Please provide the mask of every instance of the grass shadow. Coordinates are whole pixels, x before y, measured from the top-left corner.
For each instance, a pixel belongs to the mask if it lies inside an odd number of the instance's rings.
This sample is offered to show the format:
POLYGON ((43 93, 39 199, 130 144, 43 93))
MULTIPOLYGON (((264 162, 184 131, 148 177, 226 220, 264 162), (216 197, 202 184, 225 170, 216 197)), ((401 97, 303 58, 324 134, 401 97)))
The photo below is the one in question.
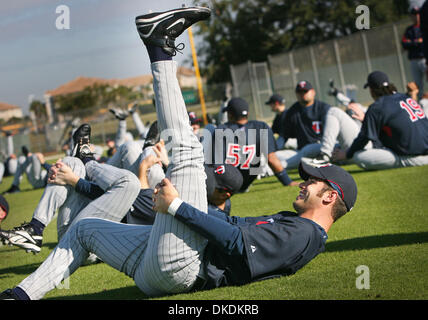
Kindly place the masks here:
POLYGON ((106 290, 99 292, 88 294, 74 295, 51 298, 45 300, 135 300, 148 299, 149 297, 144 294, 137 286, 129 286, 127 287, 119 288, 110 290, 106 290))
POLYGON ((9 277, 10 274, 21 274, 28 275, 35 271, 40 265, 40 263, 33 263, 31 264, 24 265, 20 266, 17 266, 0 269, 0 279, 4 278, 5 277, 9 277))
POLYGON ((393 234, 377 235, 365 237, 361 237, 342 240, 333 241, 327 243, 326 248, 326 252, 331 252, 353 250, 361 250, 381 248, 395 246, 415 244, 428 242, 428 232, 419 232, 417 233, 403 233, 393 234))

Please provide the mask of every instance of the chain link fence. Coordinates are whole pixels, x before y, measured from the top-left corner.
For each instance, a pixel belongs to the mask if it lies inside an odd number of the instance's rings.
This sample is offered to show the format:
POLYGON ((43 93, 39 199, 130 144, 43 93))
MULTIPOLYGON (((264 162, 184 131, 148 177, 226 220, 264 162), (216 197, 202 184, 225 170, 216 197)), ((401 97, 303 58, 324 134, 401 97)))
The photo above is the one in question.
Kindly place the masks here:
POLYGON ((368 90, 363 89, 368 74, 373 71, 380 70, 388 74, 391 82, 395 84, 399 91, 405 92, 407 82, 413 81, 407 56, 401 45, 401 38, 407 26, 411 25, 411 21, 407 19, 396 23, 358 32, 348 36, 303 47, 280 54, 267 56, 267 62, 255 63, 249 61, 243 64, 230 67, 230 71, 234 90, 233 94, 247 100, 250 106, 250 118, 270 122, 275 115, 265 103, 273 92, 281 94, 285 98, 288 108, 296 101, 295 88, 298 82, 302 80, 309 81, 316 90, 318 99, 333 105, 337 104, 334 97, 328 95, 329 87, 329 80, 333 79, 336 87, 340 89, 353 99, 365 105, 369 105, 372 101, 368 90))
MULTIPOLYGON (((404 92, 407 82, 412 80, 409 63, 406 53, 401 47, 401 38, 407 26, 411 24, 410 20, 406 19, 397 23, 358 32, 348 36, 303 47, 280 54, 267 56, 267 61, 254 63, 250 61, 239 65, 229 66, 233 88, 233 96, 240 96, 248 102, 250 107, 250 118, 270 122, 274 115, 265 103, 273 92, 283 95, 286 100, 286 105, 290 106, 296 100, 294 91, 298 81, 305 80, 311 82, 317 92, 317 99, 336 105, 335 99, 328 95, 330 78, 334 80, 335 85, 355 100, 367 106, 372 100, 368 91, 363 89, 368 73, 375 70, 381 70, 386 72, 399 91, 404 92)), ((59 153, 63 142, 67 139, 71 121, 80 118, 79 123, 91 123, 93 143, 104 146, 107 138, 114 139, 118 126, 118 120, 105 108, 97 107, 61 115, 60 121, 53 125, 48 125, 46 120, 36 119, 37 130, 30 133, 28 129, 22 133, 13 136, 15 154, 21 154, 21 146, 26 145, 32 152, 59 153)), ((226 84, 203 85, 207 112, 210 118, 216 118, 226 94, 226 84)), ((145 105, 138 108, 143 123, 152 122, 157 118, 153 105, 145 105)), ((7 155, 7 139, 3 134, 0 138, 0 159, 7 155)), ((201 105, 197 101, 188 105, 188 110, 196 112, 198 117, 202 117, 201 105)), ((139 136, 131 117, 127 117, 127 127, 134 137, 139 136)))
MULTIPOLYGON (((94 107, 67 113, 55 114, 57 121, 53 124, 48 124, 46 119, 36 119, 31 126, 29 121, 25 129, 21 133, 13 135, 13 153, 19 156, 22 152, 21 147, 26 145, 31 152, 41 152, 49 157, 49 155, 56 156, 61 152, 61 148, 64 143, 69 138, 69 134, 72 128, 70 124, 74 121, 77 125, 88 122, 91 126, 91 140, 93 144, 105 147, 107 139, 115 139, 118 128, 119 122, 108 109, 108 107, 94 107)), ((203 87, 206 106, 206 110, 211 119, 216 119, 218 112, 219 114, 221 104, 225 97, 226 83, 221 84, 205 85, 203 87)), ((156 112, 153 104, 143 104, 138 107, 137 111, 143 123, 147 126, 157 119, 156 112)), ((193 101, 188 101, 187 106, 188 112, 192 111, 196 113, 198 117, 202 119, 202 111, 197 90, 188 88, 186 92, 194 91, 191 95, 193 101)), ((8 155, 8 140, 3 133, 0 137, 0 161, 4 161, 8 155)), ((131 116, 126 117, 127 129, 135 139, 138 139, 139 133, 131 116)), ((132 101, 126 101, 119 104, 126 109, 126 105, 132 101)))

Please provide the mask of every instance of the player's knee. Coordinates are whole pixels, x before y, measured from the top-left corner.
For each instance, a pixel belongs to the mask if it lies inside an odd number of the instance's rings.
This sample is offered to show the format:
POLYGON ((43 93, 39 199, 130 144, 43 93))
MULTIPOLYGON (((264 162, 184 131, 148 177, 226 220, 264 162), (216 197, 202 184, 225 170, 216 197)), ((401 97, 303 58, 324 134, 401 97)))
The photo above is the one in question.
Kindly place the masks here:
POLYGON ((128 193, 128 192, 133 194, 138 195, 139 192, 141 188, 141 184, 137 176, 130 171, 123 169, 124 173, 123 175, 118 182, 118 184, 122 184, 128 193))
POLYGON ((85 166, 81 160, 79 158, 67 156, 68 157, 63 158, 62 161, 65 164, 71 168, 74 173, 80 177, 85 177, 86 171, 85 166))

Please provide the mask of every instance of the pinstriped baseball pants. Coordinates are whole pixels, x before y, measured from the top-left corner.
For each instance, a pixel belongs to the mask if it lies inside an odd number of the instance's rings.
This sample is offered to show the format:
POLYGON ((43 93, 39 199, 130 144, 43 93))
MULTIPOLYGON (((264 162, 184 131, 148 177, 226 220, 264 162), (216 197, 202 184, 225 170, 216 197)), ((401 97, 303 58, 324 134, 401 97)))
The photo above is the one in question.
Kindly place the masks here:
MULTIPOLYGON (((77 237, 76 232, 84 233, 76 227, 79 225, 79 221, 91 220, 90 216, 97 220, 113 223, 112 221, 120 221, 125 215, 138 195, 140 188, 140 184, 138 178, 128 170, 116 168, 105 164, 100 164, 95 161, 91 161, 86 164, 86 172, 91 179, 106 192, 100 197, 87 204, 79 213, 77 210, 68 210, 62 220, 64 223, 62 231, 63 235, 58 244, 45 261, 40 265, 38 269, 25 279, 18 285, 28 294, 31 299, 40 299, 62 281, 62 279, 67 278, 78 267, 84 262, 92 250, 87 251, 81 245, 83 237, 77 237), (110 219, 108 220, 102 220, 97 218, 110 219)), ((66 201, 75 201, 82 200, 82 196, 74 197, 73 195, 68 197, 66 201)), ((87 243, 94 239, 90 234, 87 243)), ((59 203, 52 202, 52 206, 59 203)), ((103 260, 104 256, 98 255, 103 260)))
MULTIPOLYGON (((93 252, 106 263, 133 278, 137 286, 145 293, 152 296, 167 293, 185 292, 191 289, 201 270, 201 260, 207 241, 168 214, 158 214, 153 226, 128 225, 97 218, 86 218, 74 223, 42 265, 33 273, 18 285, 33 299, 39 299, 70 275, 83 263, 89 252, 93 252)), ((167 175, 178 190, 180 198, 206 213, 207 207, 203 149, 201 144, 192 131, 176 76, 176 64, 171 61, 163 61, 152 64, 158 119, 160 130, 169 130, 172 138, 172 159, 167 175)), ((118 188, 115 192, 108 192, 89 204, 78 216, 91 216, 91 212, 104 202, 119 203, 129 208, 139 191, 137 190, 131 202, 118 188)))
MULTIPOLYGON (((153 82, 157 109, 158 124, 163 136, 167 135, 171 137, 172 159, 167 172, 167 176, 177 190, 181 199, 202 211, 207 213, 207 203, 205 179, 203 148, 199 140, 193 133, 183 98, 176 75, 177 70, 175 61, 161 61, 152 63, 153 82)), ((157 214, 142 264, 137 270, 134 279, 138 287, 148 295, 182 292, 190 289, 200 272, 202 256, 207 240, 192 231, 185 225, 168 214, 157 214)))
MULTIPOLYGON (((126 169, 132 172, 138 176, 139 168, 141 161, 146 157, 150 155, 156 155, 152 147, 148 147, 143 150, 141 146, 138 142, 134 141, 129 141, 131 142, 126 142, 120 146, 116 152, 107 162, 109 164, 116 167, 126 169)), ((159 164, 155 164, 149 169, 148 174, 148 178, 149 184, 152 189, 165 177, 165 175, 162 168, 159 164)))
POLYGON ((45 180, 47 173, 46 171, 42 169, 41 164, 39 160, 35 154, 26 157, 25 162, 19 164, 16 170, 12 184, 16 186, 19 186, 21 180, 22 174, 26 173, 29 183, 35 188, 43 188, 46 184, 45 180))
MULTIPOLYGON (((64 186, 53 184, 47 184, 42 196, 33 214, 33 218, 34 218, 41 222, 46 226, 52 221, 57 210, 58 210, 57 228, 58 234, 58 239, 62 239, 61 238, 68 228, 70 222, 90 201, 89 199, 78 193, 70 185, 64 186)), ((61 161, 69 166, 75 174, 81 178, 84 178, 86 173, 85 167, 79 158, 71 157, 66 157, 61 161)))

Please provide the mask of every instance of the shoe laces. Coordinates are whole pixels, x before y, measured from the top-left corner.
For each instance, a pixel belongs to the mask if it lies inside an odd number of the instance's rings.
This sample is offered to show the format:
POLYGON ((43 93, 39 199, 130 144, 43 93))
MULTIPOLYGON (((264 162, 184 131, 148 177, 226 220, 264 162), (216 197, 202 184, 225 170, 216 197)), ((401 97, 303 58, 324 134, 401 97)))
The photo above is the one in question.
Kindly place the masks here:
POLYGON ((182 50, 185 48, 185 44, 183 43, 179 43, 178 45, 173 47, 174 49, 174 54, 172 55, 176 56, 177 52, 180 52, 178 53, 183 54, 182 50))
POLYGON ((174 39, 172 39, 168 38, 167 40, 166 38, 166 46, 171 48, 174 49, 172 55, 172 56, 176 56, 177 52, 183 54, 182 51, 185 47, 185 45, 184 43, 180 43, 176 45, 175 44, 174 39))
POLYGON ((13 228, 13 231, 26 230, 30 227, 31 227, 30 223, 24 221, 21 225, 13 228))

